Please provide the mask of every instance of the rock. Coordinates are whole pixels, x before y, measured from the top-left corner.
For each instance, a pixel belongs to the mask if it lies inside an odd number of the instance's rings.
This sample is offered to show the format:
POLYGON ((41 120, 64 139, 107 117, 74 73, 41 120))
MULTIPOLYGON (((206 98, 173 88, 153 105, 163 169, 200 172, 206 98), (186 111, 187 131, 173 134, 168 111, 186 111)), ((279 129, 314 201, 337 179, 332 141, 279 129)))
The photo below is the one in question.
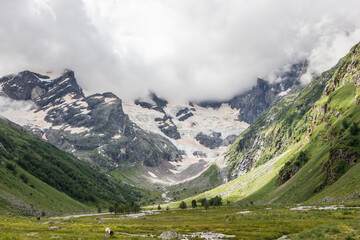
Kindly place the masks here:
POLYGON ((101 220, 97 223, 100 224, 106 224, 106 222, 102 220, 101 220))
POLYGON ((182 235, 176 230, 170 230, 165 232, 164 232, 158 237, 163 240, 182 239, 182 235))
POLYGON ((155 93, 151 93, 150 96, 151 102, 141 101, 143 100, 139 99, 135 100, 135 104, 147 109, 150 109, 158 111, 162 113, 166 113, 165 112, 163 108, 167 106, 168 102, 164 99, 159 98, 155 93))
POLYGON ((194 116, 194 114, 190 112, 190 113, 187 114, 179 118, 179 121, 184 121, 189 118, 193 116, 194 116))
POLYGON ((209 149, 214 149, 218 148, 223 145, 223 140, 221 137, 221 133, 215 132, 214 132, 209 135, 204 134, 204 133, 201 132, 197 134, 195 138, 199 143, 206 147, 211 148, 209 149))
POLYGON ((42 223, 45 224, 49 225, 54 224, 53 222, 50 221, 42 223))
POLYGON ((53 226, 48 229, 52 230, 59 230, 62 228, 59 226, 53 226))
POLYGON ((207 154, 205 152, 199 151, 194 151, 193 154, 194 156, 203 158, 207 158, 207 154))
POLYGON ((180 135, 180 134, 177 129, 177 127, 172 120, 173 119, 169 116, 165 115, 164 116, 161 120, 161 118, 156 118, 155 120, 156 122, 157 120, 159 129, 168 137, 176 140, 181 138, 180 135))
POLYGON ((177 116, 179 121, 184 121, 189 118, 195 115, 190 111, 195 111, 195 109, 193 108, 190 109, 186 107, 180 110, 176 113, 176 118, 177 116))
POLYGON ((27 236, 31 236, 31 237, 35 236, 39 234, 38 232, 31 232, 27 234, 27 236))

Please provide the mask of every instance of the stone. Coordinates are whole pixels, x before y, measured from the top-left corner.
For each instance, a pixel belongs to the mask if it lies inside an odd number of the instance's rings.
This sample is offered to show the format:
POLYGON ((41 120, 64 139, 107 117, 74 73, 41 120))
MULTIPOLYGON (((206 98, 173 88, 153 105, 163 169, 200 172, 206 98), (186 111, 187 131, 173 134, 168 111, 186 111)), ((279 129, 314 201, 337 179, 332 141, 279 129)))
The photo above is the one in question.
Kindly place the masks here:
POLYGON ((59 226, 53 226, 48 229, 52 230, 59 230, 62 228, 59 226))
POLYGON ((164 232, 158 237, 163 240, 182 239, 182 235, 176 230, 170 230, 165 232, 164 232))

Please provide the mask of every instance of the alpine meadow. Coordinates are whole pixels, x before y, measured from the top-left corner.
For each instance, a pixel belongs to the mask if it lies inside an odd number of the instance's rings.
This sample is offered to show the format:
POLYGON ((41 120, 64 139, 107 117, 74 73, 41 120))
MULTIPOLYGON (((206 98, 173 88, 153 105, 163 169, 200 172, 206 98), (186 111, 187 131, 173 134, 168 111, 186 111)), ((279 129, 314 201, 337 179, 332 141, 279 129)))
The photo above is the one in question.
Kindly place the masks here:
POLYGON ((293 239, 360 239, 360 20, 358 16, 359 3, 355 0, 278 1, 212 0, 189 1, 139 0, 130 1, 62 0, 13 1, 5 0, 0 3, 0 124, 0 239, 184 239, 293 239))

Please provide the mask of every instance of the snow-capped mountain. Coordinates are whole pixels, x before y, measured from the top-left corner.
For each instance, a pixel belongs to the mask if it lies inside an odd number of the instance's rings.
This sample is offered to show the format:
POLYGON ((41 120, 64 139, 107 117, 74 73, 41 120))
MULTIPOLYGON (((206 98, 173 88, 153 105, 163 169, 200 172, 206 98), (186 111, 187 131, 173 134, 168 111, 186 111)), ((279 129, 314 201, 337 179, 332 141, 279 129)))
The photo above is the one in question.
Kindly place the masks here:
POLYGON ((232 109, 226 104, 216 109, 210 108, 205 108, 198 105, 186 102, 180 103, 167 102, 166 100, 158 98, 155 94, 151 94, 148 98, 144 98, 133 101, 127 101, 123 102, 124 110, 129 116, 129 119, 146 131, 156 133, 170 140, 183 154, 183 158, 181 162, 174 163, 179 173, 177 180, 188 180, 200 174, 211 164, 224 153, 229 145, 235 141, 237 136, 248 127, 248 123, 237 121, 238 110, 232 109))
POLYGON ((287 71, 279 73, 278 77, 280 81, 273 83, 258 78, 257 85, 247 92, 240 94, 229 100, 220 102, 210 101, 197 103, 189 102, 170 102, 165 99, 159 98, 154 92, 148 96, 137 99, 134 101, 123 101, 124 111, 129 115, 129 119, 146 131, 157 133, 169 139, 183 154, 183 161, 175 164, 178 169, 182 170, 186 168, 191 172, 197 172, 199 175, 207 166, 216 161, 220 167, 224 167, 223 155, 227 150, 229 145, 233 143, 239 134, 241 133, 266 110, 276 102, 289 93, 294 87, 299 76, 306 69, 306 63, 293 64, 287 71))
POLYGON ((299 66, 290 69, 290 73, 283 75, 281 82, 273 83, 258 79, 258 84, 249 91, 224 102, 204 102, 200 103, 184 102, 172 102, 159 98, 155 93, 133 100, 122 100, 112 93, 95 94, 90 96, 85 95, 75 79, 74 72, 67 70, 61 76, 53 78, 29 71, 25 71, 15 75, 9 75, 0 79, 0 115, 22 126, 29 131, 60 148, 74 154, 80 158, 90 162, 101 170, 126 172, 126 168, 136 166, 138 174, 152 181, 167 184, 174 184, 197 177, 213 162, 222 163, 223 156, 228 146, 234 142, 239 134, 245 130, 249 125, 244 119, 253 119, 259 117, 262 111, 290 91, 301 71, 299 66))
POLYGON ((16 123, 23 126, 34 134, 62 149, 72 153, 83 159, 88 161, 106 171, 137 164, 141 164, 145 168, 159 168, 165 173, 172 174, 170 170, 175 168, 169 162, 181 161, 181 154, 172 143, 165 138, 158 135, 144 131, 131 121, 122 109, 122 101, 112 93, 96 94, 86 97, 77 83, 73 71, 67 71, 58 78, 51 80, 46 76, 25 71, 15 75, 10 75, 0 79, 2 96, 1 101, 1 115, 16 123))

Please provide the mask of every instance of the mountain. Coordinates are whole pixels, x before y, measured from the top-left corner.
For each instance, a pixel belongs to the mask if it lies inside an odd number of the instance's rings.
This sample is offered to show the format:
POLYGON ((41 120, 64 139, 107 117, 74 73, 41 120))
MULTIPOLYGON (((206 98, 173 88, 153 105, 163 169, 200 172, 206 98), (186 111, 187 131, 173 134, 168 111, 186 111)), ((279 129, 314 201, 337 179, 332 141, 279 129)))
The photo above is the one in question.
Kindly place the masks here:
POLYGON ((61 149, 72 153, 80 158, 89 162, 102 171, 122 170, 138 164, 141 168, 154 168, 165 173, 172 174, 170 170, 174 168, 170 162, 177 162, 182 160, 181 154, 169 140, 156 134, 144 131, 131 121, 123 111, 122 102, 118 97, 111 93, 96 94, 86 97, 77 83, 74 72, 67 70, 60 77, 52 79, 46 76, 27 71, 14 75, 4 76, 0 81, 3 100, 9 102, 9 106, 0 113, 10 120, 23 126, 31 132, 61 149), (16 110, 12 108, 15 104, 16 110))
POLYGON ((250 124, 254 123, 262 114, 283 97, 287 95, 291 90, 299 84, 299 76, 307 70, 307 61, 305 61, 300 63, 294 64, 277 73, 276 77, 277 81, 270 83, 269 81, 259 78, 257 80, 257 84, 249 90, 241 94, 239 94, 227 101, 208 101, 200 102, 199 105, 203 107, 208 107, 217 108, 224 104, 229 104, 232 109, 236 109, 239 111, 238 120, 246 122, 250 124))
POLYGON ((142 201, 143 191, 122 183, 93 169, 86 162, 80 161, 74 156, 70 154, 60 150, 52 145, 38 138, 30 136, 21 127, 0 118, 0 212, 13 212, 24 215, 41 215, 43 211, 47 215, 64 213, 89 211, 97 206, 107 206, 113 204, 114 202, 123 203, 134 201, 142 201))
POLYGON ((173 184, 189 180, 198 176, 205 170, 220 156, 224 153, 229 145, 235 141, 237 135, 243 131, 248 127, 247 123, 236 120, 237 114, 237 110, 229 108, 229 105, 224 105, 216 109, 208 108, 204 108, 198 105, 187 102, 170 102, 164 99, 159 98, 156 94, 152 93, 147 97, 140 98, 134 101, 124 101, 124 110, 128 115, 130 120, 146 131, 158 134, 172 142, 182 154, 182 161, 175 163, 174 176, 163 178, 159 173, 149 170, 155 178, 164 181, 162 182, 173 184))
POLYGON ((0 106, 1 115, 22 126, 29 132, 88 162, 99 171, 109 174, 121 181, 158 192, 149 201, 158 202, 163 189, 156 184, 176 185, 171 193, 178 192, 178 188, 201 192, 219 185, 226 179, 226 175, 218 170, 203 174, 213 163, 223 156, 229 145, 235 141, 237 136, 250 125, 240 119, 246 119, 245 113, 239 114, 239 109, 248 109, 250 115, 254 118, 276 101, 284 96, 292 89, 303 65, 297 64, 277 77, 282 80, 274 84, 259 79, 257 86, 227 102, 220 103, 215 107, 207 106, 203 103, 179 102, 170 102, 152 93, 148 96, 139 98, 134 101, 123 101, 111 93, 97 94, 86 96, 77 82, 73 71, 67 69, 60 77, 52 77, 28 71, 6 76, 0 79, 0 99, 5 103, 0 106), (195 182, 202 182, 196 186, 190 186, 195 182), (259 105, 253 106, 256 101, 259 105))
POLYGON ((359 93, 360 89, 360 42, 351 49, 351 50, 336 66, 322 74, 311 82, 307 87, 300 91, 291 92, 274 106, 238 137, 225 156, 225 170, 228 174, 229 182, 196 197, 211 197, 219 194, 228 200, 248 204, 300 203, 305 202, 317 203, 340 202, 356 202, 360 201, 359 193, 360 185, 359 143, 360 103, 359 93))
POLYGON ((171 178, 171 184, 188 181, 197 177, 220 157, 224 154, 229 145, 233 143, 238 135, 248 127, 250 123, 260 116, 262 112, 286 95, 293 89, 298 87, 298 82, 296 82, 299 76, 306 68, 306 62, 292 65, 278 74, 277 76, 278 81, 271 83, 265 80, 259 79, 256 86, 242 94, 240 94, 228 101, 215 102, 211 101, 195 103, 193 102, 175 102, 160 98, 154 93, 150 93, 148 96, 139 98, 134 101, 124 101, 124 111, 129 115, 129 119, 145 130, 156 133, 170 140, 183 153, 183 161, 176 164, 178 170, 175 178, 171 178))

